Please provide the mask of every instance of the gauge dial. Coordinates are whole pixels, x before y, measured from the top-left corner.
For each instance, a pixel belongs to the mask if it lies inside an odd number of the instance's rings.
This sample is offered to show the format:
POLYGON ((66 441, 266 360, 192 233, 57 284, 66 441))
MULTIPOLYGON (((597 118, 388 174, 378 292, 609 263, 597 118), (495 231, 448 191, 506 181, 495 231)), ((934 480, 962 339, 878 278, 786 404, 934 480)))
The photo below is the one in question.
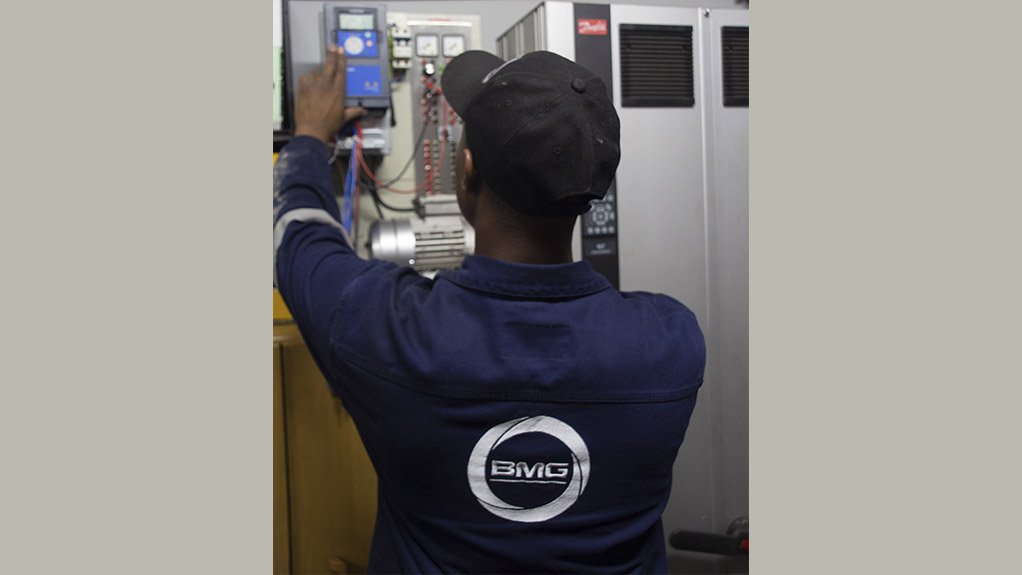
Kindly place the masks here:
POLYGON ((445 57, 455 57, 464 52, 465 46, 464 36, 459 35, 443 36, 443 52, 445 57))
POLYGON ((435 57, 439 55, 438 39, 436 35, 418 35, 416 38, 416 53, 418 56, 435 57))

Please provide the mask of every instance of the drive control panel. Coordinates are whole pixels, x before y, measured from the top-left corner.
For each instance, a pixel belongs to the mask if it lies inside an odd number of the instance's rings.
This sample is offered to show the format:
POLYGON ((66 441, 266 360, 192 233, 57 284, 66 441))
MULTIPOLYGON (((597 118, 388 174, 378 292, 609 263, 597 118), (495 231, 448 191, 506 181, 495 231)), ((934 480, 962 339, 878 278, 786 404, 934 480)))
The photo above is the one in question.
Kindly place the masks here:
POLYGON ((618 242, 617 194, 616 180, 611 185, 603 199, 591 202, 591 209, 580 218, 582 242, 581 243, 582 255, 584 259, 591 262, 596 270, 605 275, 615 287, 619 286, 619 279, 617 270, 618 242))
POLYGON ((328 3, 323 6, 324 29, 327 42, 323 53, 331 44, 343 48, 347 59, 347 105, 367 108, 372 113, 382 115, 391 105, 388 38, 386 30, 386 9, 382 6, 355 6, 345 3, 328 3))
POLYGON ((601 236, 608 235, 612 236, 617 234, 616 207, 616 187, 613 182, 605 197, 601 200, 592 202, 590 211, 583 215, 582 222, 582 233, 584 237, 601 236))

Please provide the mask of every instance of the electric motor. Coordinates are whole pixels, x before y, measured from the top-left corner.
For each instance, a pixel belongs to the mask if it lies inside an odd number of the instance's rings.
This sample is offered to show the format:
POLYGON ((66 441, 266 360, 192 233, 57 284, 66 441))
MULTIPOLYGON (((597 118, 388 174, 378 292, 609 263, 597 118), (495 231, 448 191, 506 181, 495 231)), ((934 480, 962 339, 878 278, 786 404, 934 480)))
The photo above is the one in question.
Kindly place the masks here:
POLYGON ((463 257, 474 252, 474 231, 461 216, 458 210, 455 195, 446 195, 424 197, 416 200, 416 207, 419 217, 401 220, 379 220, 371 226, 369 234, 369 257, 410 266, 421 272, 459 268, 463 257))

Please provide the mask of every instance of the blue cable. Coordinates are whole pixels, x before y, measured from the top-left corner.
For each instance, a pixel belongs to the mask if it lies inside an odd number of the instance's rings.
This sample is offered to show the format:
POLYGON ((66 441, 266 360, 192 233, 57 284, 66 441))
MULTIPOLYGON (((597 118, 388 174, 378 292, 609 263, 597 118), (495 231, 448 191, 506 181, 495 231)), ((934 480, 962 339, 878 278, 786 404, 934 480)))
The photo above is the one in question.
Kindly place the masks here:
POLYGON ((352 155, 349 160, 348 167, 345 178, 344 187, 342 213, 342 225, 350 235, 352 227, 353 199, 354 177, 354 156, 352 155))

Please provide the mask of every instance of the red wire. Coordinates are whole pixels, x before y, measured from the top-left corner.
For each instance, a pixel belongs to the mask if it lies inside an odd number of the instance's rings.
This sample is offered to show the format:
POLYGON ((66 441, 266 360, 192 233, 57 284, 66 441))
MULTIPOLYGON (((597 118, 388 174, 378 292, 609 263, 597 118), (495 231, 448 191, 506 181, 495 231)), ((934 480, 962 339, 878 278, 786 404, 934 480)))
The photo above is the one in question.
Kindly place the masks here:
MULTIPOLYGON (((355 154, 357 158, 358 164, 371 180, 380 189, 399 194, 416 194, 425 190, 428 196, 433 194, 433 184, 436 173, 442 168, 446 150, 442 150, 436 170, 430 170, 427 174, 422 185, 410 190, 401 190, 382 185, 374 173, 369 167, 362 156, 359 145, 358 153, 355 154)), ((442 109, 443 127, 441 132, 442 142, 446 145, 447 123, 447 114, 448 106, 445 98, 442 103, 442 109)), ((432 83, 427 81, 426 84, 428 88, 435 90, 442 95, 442 90, 438 87, 433 86, 432 83)), ((361 140, 362 133, 360 124, 356 123, 356 129, 358 133, 359 140, 361 140)), ((430 159, 430 165, 432 165, 431 157, 430 159)), ((356 189, 356 193, 360 192, 356 189)))
MULTIPOLYGON (((360 189, 358 185, 359 176, 358 171, 358 166, 356 163, 355 170, 355 178, 353 194, 353 200, 354 227, 357 229, 359 219, 360 195, 360 189)), ((355 152, 360 159, 362 155, 362 129, 359 122, 355 122, 356 131, 358 136, 356 140, 355 152)), ((356 237, 354 241, 359 241, 356 237)))
POLYGON ((403 194, 413 194, 425 190, 425 183, 414 189, 408 190, 400 190, 385 186, 382 185, 372 171, 368 166, 361 155, 358 155, 358 162, 362 169, 377 186, 380 189, 386 190, 394 193, 403 194))

